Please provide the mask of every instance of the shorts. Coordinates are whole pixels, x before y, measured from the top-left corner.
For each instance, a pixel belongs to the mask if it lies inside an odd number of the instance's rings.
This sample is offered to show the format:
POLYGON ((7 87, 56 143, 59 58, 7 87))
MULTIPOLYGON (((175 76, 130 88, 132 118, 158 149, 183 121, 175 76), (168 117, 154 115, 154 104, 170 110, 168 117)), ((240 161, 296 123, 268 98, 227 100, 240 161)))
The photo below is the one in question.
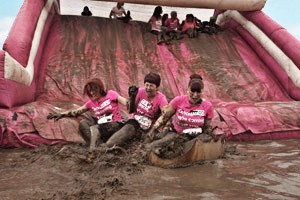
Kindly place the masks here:
POLYGON ((110 122, 102 124, 99 124, 98 127, 99 132, 100 130, 101 135, 100 137, 103 142, 105 142, 116 132, 122 128, 122 127, 126 124, 122 121, 118 122, 110 122))

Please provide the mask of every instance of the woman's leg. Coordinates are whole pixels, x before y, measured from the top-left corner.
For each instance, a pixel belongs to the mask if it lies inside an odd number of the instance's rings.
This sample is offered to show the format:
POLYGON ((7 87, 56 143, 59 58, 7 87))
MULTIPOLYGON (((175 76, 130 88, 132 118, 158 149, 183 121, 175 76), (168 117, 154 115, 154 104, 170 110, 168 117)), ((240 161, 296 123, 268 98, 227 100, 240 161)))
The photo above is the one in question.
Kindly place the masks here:
POLYGON ((91 136, 90 139, 90 149, 91 151, 95 149, 96 147, 96 143, 98 139, 99 138, 101 137, 100 132, 98 128, 98 125, 94 125, 90 127, 91 136))
POLYGON ((86 142, 87 143, 89 144, 90 142, 91 136, 90 127, 96 124, 97 124, 96 120, 90 116, 89 116, 86 118, 82 119, 79 123, 79 130, 82 135, 82 136, 86 142))

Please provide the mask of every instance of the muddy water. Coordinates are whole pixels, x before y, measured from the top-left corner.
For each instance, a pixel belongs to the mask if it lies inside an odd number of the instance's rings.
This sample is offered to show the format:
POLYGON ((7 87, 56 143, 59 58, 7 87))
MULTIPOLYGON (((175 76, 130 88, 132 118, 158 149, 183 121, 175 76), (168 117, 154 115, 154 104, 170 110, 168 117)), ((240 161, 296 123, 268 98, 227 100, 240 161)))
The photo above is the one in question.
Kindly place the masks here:
POLYGON ((300 147, 299 140, 289 140, 287 141, 262 141, 250 143, 232 143, 236 146, 238 154, 232 155, 228 155, 226 159, 217 160, 217 161, 191 167, 178 169, 162 169, 154 167, 147 168, 142 176, 136 177, 131 186, 136 189, 137 193, 136 199, 153 199, 157 200, 168 199, 260 199, 300 199, 300 147))
POLYGON ((229 148, 237 150, 226 154, 225 158, 210 162, 203 163, 183 168, 171 169, 163 169, 147 165, 137 169, 137 163, 130 165, 131 160, 127 158, 114 159, 113 162, 123 162, 122 166, 113 166, 109 160, 102 160, 106 167, 100 166, 95 163, 87 163, 77 162, 67 150, 55 150, 55 154, 48 154, 44 151, 27 154, 29 150, 14 150, 0 149, 0 199, 121 199, 157 200, 176 199, 248 199, 300 199, 300 147, 299 140, 281 140, 279 141, 260 141, 245 143, 228 143, 229 148), (64 156, 59 156, 59 153, 65 151, 64 156))

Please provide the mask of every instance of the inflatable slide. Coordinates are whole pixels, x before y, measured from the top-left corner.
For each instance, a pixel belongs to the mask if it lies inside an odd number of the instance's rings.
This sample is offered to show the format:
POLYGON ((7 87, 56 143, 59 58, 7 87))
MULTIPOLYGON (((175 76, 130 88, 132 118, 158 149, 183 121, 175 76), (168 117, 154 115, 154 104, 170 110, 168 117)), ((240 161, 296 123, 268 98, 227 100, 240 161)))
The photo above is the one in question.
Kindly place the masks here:
POLYGON ((51 145, 73 142, 78 143, 84 142, 78 130, 79 118, 65 118, 55 122, 45 118, 51 112, 59 112, 80 106, 88 99, 82 94, 84 84, 89 78, 98 77, 104 81, 107 87, 115 90, 125 97, 129 85, 143 86, 143 76, 150 71, 158 72, 162 77, 161 91, 165 93, 169 100, 178 95, 185 94, 189 75, 196 72, 203 76, 205 86, 202 96, 212 101, 215 111, 213 125, 218 127, 217 134, 225 134, 228 140, 250 140, 300 138, 300 57, 300 43, 284 29, 261 11, 266 1, 261 0, 253 1, 248 0, 222 1, 184 1, 180 0, 166 1, 135 0, 127 1, 131 3, 215 9, 218 24, 225 30, 213 35, 200 33, 197 38, 185 38, 179 41, 172 41, 170 45, 156 45, 156 37, 150 33, 148 23, 140 21, 132 21, 127 24, 120 21, 101 17, 88 17, 60 14, 60 2, 56 0, 43 0, 37 1, 25 0, 18 14, 0 53, 0 147, 35 147, 42 144, 51 145))

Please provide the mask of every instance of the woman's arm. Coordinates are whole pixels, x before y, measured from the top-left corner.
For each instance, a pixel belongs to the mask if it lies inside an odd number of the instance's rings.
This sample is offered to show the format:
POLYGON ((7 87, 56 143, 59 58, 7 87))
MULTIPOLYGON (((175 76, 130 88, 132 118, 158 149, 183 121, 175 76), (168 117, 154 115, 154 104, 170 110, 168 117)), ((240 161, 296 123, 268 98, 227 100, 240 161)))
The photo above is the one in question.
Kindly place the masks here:
POLYGON ((153 126, 147 134, 148 138, 149 137, 152 141, 156 133, 158 128, 166 124, 171 118, 175 113, 175 111, 171 104, 169 104, 163 108, 163 113, 157 120, 153 126))
POLYGON ((128 102, 128 100, 122 96, 119 95, 118 98, 118 102, 123 105, 126 106, 127 106, 128 102))
POLYGON ((61 113, 49 113, 49 116, 48 114, 47 119, 54 119, 56 121, 64 117, 75 117, 82 114, 90 109, 86 108, 84 105, 76 109, 70 111, 66 111, 61 113))
POLYGON ((175 110, 173 108, 171 104, 169 104, 163 108, 162 111, 163 114, 159 117, 153 126, 154 129, 157 129, 162 126, 166 124, 171 117, 175 114, 175 110))
POLYGON ((212 119, 209 119, 205 118, 204 123, 203 129, 204 128, 205 129, 211 127, 211 125, 212 119))

